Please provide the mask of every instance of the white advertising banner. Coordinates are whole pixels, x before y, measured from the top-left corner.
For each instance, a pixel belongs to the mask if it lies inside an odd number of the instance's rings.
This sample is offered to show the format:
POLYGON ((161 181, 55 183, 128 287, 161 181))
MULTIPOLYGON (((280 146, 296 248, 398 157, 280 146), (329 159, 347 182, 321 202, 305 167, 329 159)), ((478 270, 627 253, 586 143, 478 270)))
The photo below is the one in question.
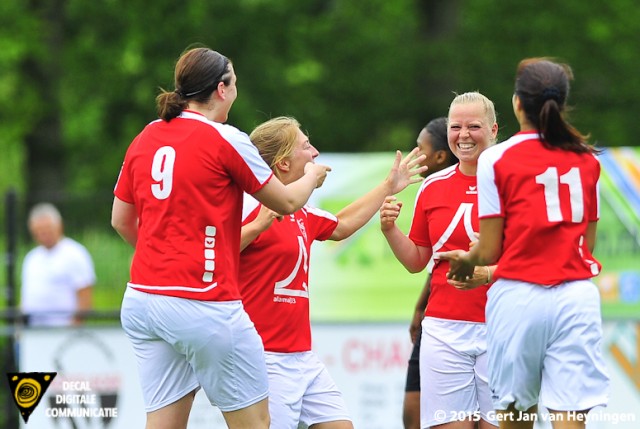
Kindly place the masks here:
MULTIPOLYGON (((120 328, 96 328, 92 329, 69 329, 25 330, 20 334, 19 349, 20 372, 57 372, 56 376, 23 428, 52 429, 126 429, 144 427, 145 416, 134 355, 128 340, 120 328)), ((379 429, 402 429, 401 413, 407 362, 411 351, 406 324, 396 323, 368 324, 314 324, 314 347, 318 355, 325 363, 344 395, 356 428, 379 429)), ((594 410, 589 414, 589 429, 636 428, 640 423, 640 323, 633 321, 608 322, 604 323, 605 339, 603 346, 611 377, 611 399, 608 407, 594 410)), ((201 391, 197 396, 189 423, 189 429, 214 429, 226 427, 219 411, 210 405, 201 391)), ((542 409, 536 428, 550 428, 550 418, 542 409)))
POLYGON ((117 328, 73 329, 27 329, 20 334, 19 349, 19 372, 58 372, 35 409, 30 416, 26 425, 21 421, 24 428, 50 429, 85 429, 92 428, 127 429, 144 427, 145 416, 135 359, 131 345, 121 329, 117 328), (86 418, 82 413, 89 408, 93 414, 86 418))

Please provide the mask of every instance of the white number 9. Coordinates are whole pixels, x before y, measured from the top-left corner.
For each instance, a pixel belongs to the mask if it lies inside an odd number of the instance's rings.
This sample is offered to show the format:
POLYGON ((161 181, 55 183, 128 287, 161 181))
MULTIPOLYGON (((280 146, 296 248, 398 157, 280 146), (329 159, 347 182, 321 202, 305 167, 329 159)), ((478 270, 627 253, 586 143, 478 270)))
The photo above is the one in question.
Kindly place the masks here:
POLYGON ((175 149, 169 146, 162 147, 155 153, 151 169, 151 175, 154 181, 158 182, 151 185, 152 194, 158 199, 162 200, 168 198, 172 190, 173 178, 173 171, 176 154, 175 149))

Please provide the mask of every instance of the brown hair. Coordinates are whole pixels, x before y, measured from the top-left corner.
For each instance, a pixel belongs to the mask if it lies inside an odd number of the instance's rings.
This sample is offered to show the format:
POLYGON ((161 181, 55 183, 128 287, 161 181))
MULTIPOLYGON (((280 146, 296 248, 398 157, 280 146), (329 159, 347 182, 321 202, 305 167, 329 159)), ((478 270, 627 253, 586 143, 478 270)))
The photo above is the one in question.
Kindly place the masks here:
POLYGON ((175 90, 171 92, 162 90, 156 99, 158 115, 161 119, 168 121, 178 116, 187 107, 189 100, 205 103, 210 99, 213 90, 221 82, 229 86, 231 79, 231 74, 229 74, 229 59, 217 52, 205 47, 187 49, 180 57, 176 63, 174 76, 175 90))
POLYGON ((251 132, 250 137, 251 141, 258 149, 260 154, 264 160, 278 176, 278 171, 274 168, 276 164, 291 155, 295 147, 297 141, 300 124, 295 118, 283 116, 280 116, 269 120, 259 125, 251 132))
POLYGON ((583 135, 566 120, 565 113, 567 109, 566 104, 570 88, 570 82, 573 78, 573 73, 569 65, 557 62, 545 57, 523 59, 517 67, 515 86, 515 93, 519 98, 527 119, 538 131, 544 144, 549 147, 581 153, 598 152, 587 143, 588 136, 583 135))

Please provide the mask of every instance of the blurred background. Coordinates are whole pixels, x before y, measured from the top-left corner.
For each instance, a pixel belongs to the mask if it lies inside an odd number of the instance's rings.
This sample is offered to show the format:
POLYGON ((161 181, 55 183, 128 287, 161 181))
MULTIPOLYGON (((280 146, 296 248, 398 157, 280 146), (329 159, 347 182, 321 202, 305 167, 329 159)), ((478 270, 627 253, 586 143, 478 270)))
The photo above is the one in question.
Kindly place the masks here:
MULTIPOLYGON (((569 100, 571 121, 596 144, 605 148, 639 146, 635 125, 640 108, 640 56, 637 38, 640 27, 640 11, 635 0, 612 0, 586 3, 582 0, 261 0, 157 0, 153 2, 130 0, 3 0, 0 5, 0 190, 2 197, 0 247, 15 247, 0 268, 0 310, 7 310, 17 298, 10 287, 18 287, 21 258, 33 244, 26 230, 26 212, 36 202, 47 201, 56 204, 63 214, 67 235, 85 244, 93 256, 98 278, 94 291, 96 310, 118 311, 132 252, 110 228, 109 221, 113 189, 125 151, 136 134, 156 116, 155 97, 161 88, 173 90, 173 67, 185 48, 203 44, 231 58, 238 77, 239 96, 230 113, 229 123, 247 132, 264 120, 281 115, 296 116, 321 154, 345 154, 350 164, 367 173, 367 154, 412 149, 419 130, 432 118, 445 115, 454 94, 478 89, 496 103, 501 140, 517 131, 510 104, 515 67, 523 57, 548 55, 569 63, 576 73, 569 100)), ((320 298, 313 317, 323 321, 383 319, 408 323, 423 278, 412 277, 406 297, 385 306, 385 313, 351 311, 331 313, 332 300, 320 298)), ((614 259, 633 268, 640 259, 638 217, 633 208, 623 208, 627 221, 606 244, 612 253, 623 251, 625 257, 614 259)), ((637 151, 617 153, 617 162, 639 183, 637 151)), ((633 306, 623 308, 623 317, 637 317, 640 299, 636 276, 629 293, 633 306)), ((367 179, 373 182, 384 177, 386 167, 376 167, 379 174, 367 179)), ((333 193, 328 207, 347 203, 333 193)), ((615 176, 615 161, 609 167, 615 176)), ((388 165, 378 158, 377 165, 388 165)))
MULTIPOLYGON (((511 108, 513 79, 517 62, 527 56, 554 56, 571 64, 576 76, 569 101, 574 107, 570 117, 575 125, 601 147, 639 145, 634 126, 640 107, 640 58, 637 41, 640 13, 634 0, 613 0, 586 4, 580 0, 521 0, 517 1, 481 0, 232 0, 143 1, 119 0, 5 0, 0 3, 0 187, 0 192, 16 191, 18 243, 29 242, 24 220, 26 211, 36 202, 48 201, 60 206, 69 233, 97 252, 99 281, 97 292, 126 282, 127 270, 109 270, 105 265, 122 243, 112 243, 102 235, 115 236, 108 225, 113 189, 126 148, 141 128, 156 117, 155 98, 161 88, 173 90, 173 67, 185 48, 200 43, 231 57, 237 73, 239 95, 228 122, 249 133, 258 123, 277 115, 295 115, 321 153, 337 152, 356 153, 412 149, 419 129, 434 117, 444 115, 454 94, 477 89, 496 102, 501 140, 517 131, 511 108)), ((108 293, 108 305, 118 304, 119 295, 108 293)), ((6 210, 1 210, 0 221, 5 226, 6 210)), ((2 228, 0 242, 6 242, 6 228, 2 228)))
POLYGON ((274 115, 293 115, 299 119, 321 152, 368 152, 413 147, 418 130, 431 118, 445 114, 454 93, 478 89, 495 102, 499 116, 500 136, 505 139, 517 129, 511 108, 513 78, 518 61, 527 56, 555 56, 571 64, 576 76, 569 102, 577 107, 571 116, 575 125, 602 146, 637 145, 635 125, 640 105, 640 58, 637 41, 640 13, 635 0, 612 0, 587 4, 580 0, 472 0, 233 0, 137 1, 127 0, 4 0, 0 6, 0 149, 0 189, 16 186, 24 203, 82 193, 109 199, 126 147, 143 126, 156 117, 154 100, 159 88, 172 89, 174 63, 185 48, 199 42, 232 58, 237 72, 239 95, 228 122, 246 131, 274 115))

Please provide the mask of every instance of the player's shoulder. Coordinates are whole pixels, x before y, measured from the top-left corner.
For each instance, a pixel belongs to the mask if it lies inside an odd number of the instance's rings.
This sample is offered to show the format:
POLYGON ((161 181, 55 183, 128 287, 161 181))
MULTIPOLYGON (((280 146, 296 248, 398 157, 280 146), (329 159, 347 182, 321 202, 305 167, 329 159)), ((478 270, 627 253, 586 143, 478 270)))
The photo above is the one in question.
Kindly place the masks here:
POLYGON ((585 162, 589 163, 595 166, 599 166, 601 163, 600 158, 600 154, 601 156, 602 152, 599 153, 595 152, 588 152, 584 154, 585 162))
POLYGON ((481 157, 487 158, 495 160, 500 158, 509 153, 515 153, 515 149, 523 147, 527 144, 537 144, 540 140, 540 135, 535 132, 523 132, 514 135, 508 139, 486 149, 481 155, 481 157))
POLYGON ((201 114, 189 111, 183 111, 178 118, 182 119, 193 120, 216 131, 221 136, 226 140, 232 143, 239 142, 244 142, 242 143, 250 142, 248 135, 244 132, 232 125, 216 122, 208 119, 201 114))
POLYGON ((437 186, 447 180, 455 176, 458 170, 458 164, 456 164, 445 168, 437 172, 431 174, 424 179, 417 193, 421 193, 428 188, 437 186))
POLYGON ((337 217, 333 214, 325 210, 306 204, 299 212, 306 216, 313 216, 332 220, 336 221, 337 217))

